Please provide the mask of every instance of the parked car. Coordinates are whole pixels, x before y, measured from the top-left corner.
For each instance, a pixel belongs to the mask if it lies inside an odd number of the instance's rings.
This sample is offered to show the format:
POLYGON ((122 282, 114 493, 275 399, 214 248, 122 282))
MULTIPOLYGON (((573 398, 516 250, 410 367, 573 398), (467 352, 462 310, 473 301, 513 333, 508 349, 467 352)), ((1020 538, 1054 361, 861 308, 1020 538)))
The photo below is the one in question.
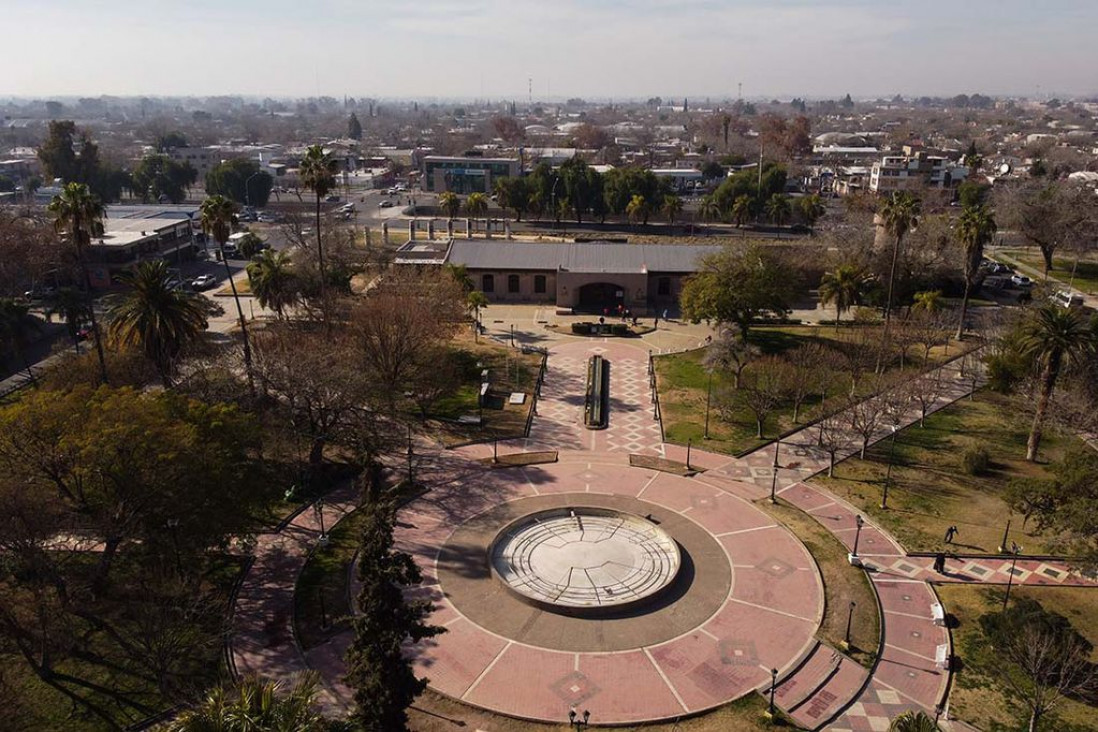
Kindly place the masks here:
POLYGON ((338 202, 341 200, 341 196, 334 194, 326 196, 325 201, 328 202, 338 202))
POLYGON ((1013 273, 1014 270, 1003 263, 991 261, 988 268, 991 273, 996 274, 1006 274, 1013 273))
POLYGON ((201 291, 209 289, 217 284, 217 278, 212 275, 204 274, 194 279, 191 283, 193 289, 201 291))
POLYGON ((1082 295, 1077 293, 1061 290, 1050 295, 1050 300, 1054 303, 1066 309, 1070 309, 1083 307, 1084 303, 1084 299, 1082 295))
POLYGON ((394 206, 394 202, 390 200, 382 200, 379 204, 379 208, 388 208, 394 206))
POLYGON ((222 251, 225 257, 230 257, 234 256, 238 254, 238 249, 236 245, 231 243, 227 243, 222 247, 222 251))
POLYGON ((1026 289, 1032 287, 1033 283, 1029 277, 1020 274, 1011 275, 1011 283, 1016 287, 1026 289))

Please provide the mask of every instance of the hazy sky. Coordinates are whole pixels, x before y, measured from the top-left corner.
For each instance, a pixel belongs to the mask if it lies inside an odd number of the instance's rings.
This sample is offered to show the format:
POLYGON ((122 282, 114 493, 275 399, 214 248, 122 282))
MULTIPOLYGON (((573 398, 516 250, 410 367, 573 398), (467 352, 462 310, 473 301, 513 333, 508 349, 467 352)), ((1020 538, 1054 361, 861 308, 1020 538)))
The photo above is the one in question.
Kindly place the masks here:
POLYGON ((746 96, 996 93, 1098 93, 1098 0, 418 0, 3 0, 4 41, 0 45, 0 96, 226 94, 312 96, 484 97, 523 100, 532 76, 535 97, 734 96, 739 81, 746 96))

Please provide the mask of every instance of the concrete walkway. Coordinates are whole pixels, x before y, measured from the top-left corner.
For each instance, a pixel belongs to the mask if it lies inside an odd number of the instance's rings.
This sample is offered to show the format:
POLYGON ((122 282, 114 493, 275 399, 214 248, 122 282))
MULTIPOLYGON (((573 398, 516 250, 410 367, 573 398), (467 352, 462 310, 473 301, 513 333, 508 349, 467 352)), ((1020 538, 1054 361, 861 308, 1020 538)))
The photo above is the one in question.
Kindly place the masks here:
MULTIPOLYGON (((739 459, 693 449, 690 464, 708 469, 684 484, 705 485, 748 501, 763 499, 772 491, 813 517, 851 550, 857 536, 859 555, 878 596, 882 615, 882 654, 869 673, 832 648, 819 644, 810 647, 780 676, 781 703, 802 725, 843 731, 887 729, 888 720, 909 708, 931 713, 946 700, 950 672, 938 662, 939 646, 950 646, 949 631, 935 619, 936 596, 931 582, 1005 582, 1011 567, 1001 560, 950 561, 944 577, 932 572, 931 559, 910 557, 888 533, 867 520, 859 533, 853 507, 828 492, 804 481, 827 468, 829 456, 817 446, 816 428, 809 427, 739 459)), ((625 468, 630 453, 656 454, 684 462, 685 448, 660 442, 647 388, 646 350, 615 340, 568 339, 551 347, 547 378, 533 432, 528 439, 500 446, 500 453, 551 448, 559 450, 564 475, 575 473, 565 465, 582 465, 579 478, 590 491, 598 484, 596 463, 625 468), (582 429, 582 367, 588 355, 599 352, 612 363, 610 429, 594 434, 582 429)), ((293 585, 318 531, 312 510, 299 515, 281 534, 260 537, 255 562, 237 601, 232 653, 239 672, 278 677, 312 666, 321 670, 329 684, 324 706, 334 713, 346 707, 348 691, 339 684, 345 636, 310 651, 308 665, 292 635, 293 585)), ((472 498, 477 505, 492 506, 517 487, 508 478, 513 471, 490 471, 475 460, 491 454, 491 446, 471 446, 455 451, 437 451, 420 458, 416 477, 427 485, 439 528, 458 525, 472 498)), ((1059 563, 1022 560, 1016 565, 1013 582, 1020 584, 1095 584, 1059 563)), ((942 367, 943 395, 931 411, 944 407, 967 394, 972 382, 961 375, 957 361, 942 367)), ((354 505, 353 491, 342 489, 327 500, 326 525, 354 505)), ((604 490, 632 490, 628 472, 604 469, 616 476, 604 490)), ((435 553, 448 530, 419 542, 408 549, 435 553)), ((478 696, 474 701, 494 708, 507 694, 505 681, 492 698, 478 696)), ((840 461, 857 452, 854 436, 837 456, 840 461)), ((915 410, 899 417, 900 428, 916 422, 915 410)), ((543 485, 527 480, 516 488, 537 490, 543 485)), ((892 430, 883 426, 871 441, 884 439, 892 430)), ((426 587, 438 581, 429 575, 426 587)))

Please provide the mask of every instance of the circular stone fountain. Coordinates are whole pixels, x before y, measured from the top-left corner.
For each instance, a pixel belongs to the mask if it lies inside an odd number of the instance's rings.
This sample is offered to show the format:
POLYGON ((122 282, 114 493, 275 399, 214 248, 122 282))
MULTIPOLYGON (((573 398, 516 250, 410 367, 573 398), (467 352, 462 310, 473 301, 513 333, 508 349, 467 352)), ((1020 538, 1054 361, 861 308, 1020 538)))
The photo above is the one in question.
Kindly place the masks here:
POLYGON ((651 600, 672 584, 681 566, 680 550, 674 539, 653 522, 633 514, 598 507, 576 507, 548 510, 529 514, 509 524, 499 532, 489 547, 489 561, 494 575, 511 591, 530 604, 570 615, 587 615, 620 611, 651 600))

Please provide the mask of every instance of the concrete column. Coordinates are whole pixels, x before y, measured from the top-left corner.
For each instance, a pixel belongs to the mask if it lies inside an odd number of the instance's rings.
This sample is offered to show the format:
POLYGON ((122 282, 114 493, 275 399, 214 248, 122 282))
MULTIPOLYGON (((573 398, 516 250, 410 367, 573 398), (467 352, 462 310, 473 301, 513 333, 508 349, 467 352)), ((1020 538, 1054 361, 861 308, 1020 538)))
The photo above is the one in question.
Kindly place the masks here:
POLYGON ((447 228, 447 235, 450 240, 454 237, 454 223, 452 219, 448 219, 446 224, 447 228))
POLYGON ((432 241, 435 237, 435 224, 434 219, 428 219, 428 239, 432 241))
POLYGON ((491 239, 492 229, 492 220, 486 218, 485 225, 485 239, 491 239))
POLYGON ((388 221, 382 221, 382 234, 383 244, 388 247, 389 244, 389 226, 388 221))
POLYGON ((466 234, 467 238, 472 238, 473 232, 473 225, 472 219, 466 217, 465 221, 466 227, 466 234))
POLYGON ((509 240, 513 239, 510 220, 509 219, 504 222, 505 239, 509 240))
POLYGON ((408 223, 408 230, 409 240, 415 241, 416 236, 416 224, 415 220, 410 220, 408 223))

